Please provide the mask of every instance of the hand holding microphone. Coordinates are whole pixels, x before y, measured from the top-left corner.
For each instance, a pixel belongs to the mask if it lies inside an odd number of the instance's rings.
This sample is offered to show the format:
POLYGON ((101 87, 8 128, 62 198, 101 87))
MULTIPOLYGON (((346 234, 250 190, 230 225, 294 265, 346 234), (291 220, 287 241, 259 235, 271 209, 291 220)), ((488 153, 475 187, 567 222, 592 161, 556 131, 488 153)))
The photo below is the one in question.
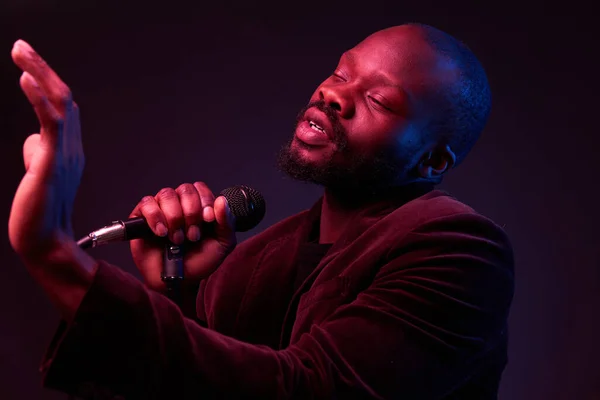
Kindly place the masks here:
POLYGON ((147 284, 152 290, 164 291, 165 285, 161 278, 166 264, 165 253, 166 244, 184 245, 183 268, 186 282, 194 284, 212 273, 235 247, 237 242, 235 231, 248 231, 261 221, 265 212, 265 201, 258 191, 246 186, 236 186, 223 190, 216 199, 211 190, 202 182, 181 184, 177 189, 163 188, 154 196, 146 196, 139 202, 131 213, 128 221, 119 221, 93 232, 87 237, 79 241, 80 246, 84 247, 116 241, 129 240, 133 259, 147 284))
POLYGON ((160 190, 154 197, 145 196, 130 214, 130 218, 143 217, 156 236, 132 240, 130 244, 133 260, 150 288, 159 291, 165 290, 165 284, 161 278, 165 264, 165 240, 158 237, 167 238, 175 245, 186 243, 183 259, 183 267, 186 284, 195 284, 215 271, 225 258, 237 245, 236 231, 249 230, 263 218, 265 210, 264 201, 259 193, 247 187, 236 187, 224 190, 216 199, 212 191, 201 181, 193 184, 182 184, 176 189, 165 188, 160 190))

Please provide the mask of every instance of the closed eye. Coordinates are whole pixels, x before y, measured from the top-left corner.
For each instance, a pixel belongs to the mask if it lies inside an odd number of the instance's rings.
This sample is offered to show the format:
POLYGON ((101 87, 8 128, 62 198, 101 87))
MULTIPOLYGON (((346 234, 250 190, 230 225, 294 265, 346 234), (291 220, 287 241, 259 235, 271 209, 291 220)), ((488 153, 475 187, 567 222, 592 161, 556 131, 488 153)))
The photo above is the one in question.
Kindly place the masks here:
POLYGON ((389 111, 393 111, 390 107, 386 106, 383 102, 372 96, 368 96, 369 99, 378 106, 385 109, 389 111))
POLYGON ((338 71, 334 71, 332 75, 334 77, 340 80, 345 82, 346 80, 338 71))

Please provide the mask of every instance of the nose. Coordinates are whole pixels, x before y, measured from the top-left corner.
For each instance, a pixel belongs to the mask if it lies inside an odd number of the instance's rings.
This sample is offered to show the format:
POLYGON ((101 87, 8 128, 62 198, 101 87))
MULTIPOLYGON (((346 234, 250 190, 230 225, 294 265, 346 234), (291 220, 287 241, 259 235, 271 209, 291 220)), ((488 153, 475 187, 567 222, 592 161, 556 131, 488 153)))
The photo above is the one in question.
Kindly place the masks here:
POLYGON ((354 103, 349 93, 345 90, 339 87, 339 85, 334 86, 324 85, 319 89, 319 96, 327 105, 336 110, 341 118, 348 119, 354 114, 354 103))

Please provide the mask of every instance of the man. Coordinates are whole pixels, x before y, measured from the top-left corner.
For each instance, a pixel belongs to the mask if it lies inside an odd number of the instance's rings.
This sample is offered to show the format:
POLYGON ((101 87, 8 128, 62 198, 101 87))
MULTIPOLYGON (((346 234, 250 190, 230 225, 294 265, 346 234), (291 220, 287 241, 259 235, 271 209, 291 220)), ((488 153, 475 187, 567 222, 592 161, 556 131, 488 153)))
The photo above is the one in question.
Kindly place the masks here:
POLYGON ((46 385, 75 395, 132 398, 313 398, 496 399, 499 380, 506 363, 506 321, 513 294, 513 256, 507 236, 497 225, 433 186, 466 156, 487 121, 490 104, 486 75, 473 54, 453 37, 428 26, 409 24, 378 31, 342 55, 335 72, 319 86, 299 116, 295 134, 279 155, 280 167, 293 177, 325 186, 324 195, 310 210, 288 218, 236 247, 233 217, 223 197, 216 198, 202 182, 164 189, 141 200, 130 215, 144 217, 157 236, 189 245, 184 271, 196 308, 179 307, 161 294, 162 241, 156 239, 131 241, 132 255, 145 280, 145 285, 115 267, 90 257, 74 243, 70 220, 73 201, 83 166, 78 111, 68 88, 26 42, 16 42, 11 56, 23 72, 20 83, 42 123, 40 134, 29 137, 24 144, 25 175, 15 195, 8 228, 12 246, 64 317, 42 367, 46 385))

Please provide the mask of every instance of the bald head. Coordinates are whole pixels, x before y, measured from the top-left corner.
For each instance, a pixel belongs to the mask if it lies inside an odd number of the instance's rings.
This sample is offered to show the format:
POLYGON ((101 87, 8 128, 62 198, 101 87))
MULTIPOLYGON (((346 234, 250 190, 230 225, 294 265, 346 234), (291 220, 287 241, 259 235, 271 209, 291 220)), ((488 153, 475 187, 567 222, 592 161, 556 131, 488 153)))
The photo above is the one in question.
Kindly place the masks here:
POLYGON ((477 141, 487 122, 491 108, 491 92, 485 70, 473 52, 463 43, 443 31, 427 25, 412 23, 389 28, 381 32, 387 35, 399 37, 410 37, 423 39, 441 58, 445 67, 441 73, 447 74, 440 85, 432 87, 426 103, 434 110, 430 123, 424 131, 425 137, 450 146, 456 155, 455 165, 459 164, 466 156, 477 141))
POLYGON ((468 48, 452 37, 432 27, 415 24, 407 24, 378 31, 344 53, 335 69, 314 91, 308 105, 299 114, 294 136, 282 150, 280 164, 283 170, 295 178, 320 184, 339 191, 358 190, 377 190, 418 180, 439 182, 444 174, 463 159, 476 141, 486 122, 490 106, 489 88, 483 68, 468 48))

